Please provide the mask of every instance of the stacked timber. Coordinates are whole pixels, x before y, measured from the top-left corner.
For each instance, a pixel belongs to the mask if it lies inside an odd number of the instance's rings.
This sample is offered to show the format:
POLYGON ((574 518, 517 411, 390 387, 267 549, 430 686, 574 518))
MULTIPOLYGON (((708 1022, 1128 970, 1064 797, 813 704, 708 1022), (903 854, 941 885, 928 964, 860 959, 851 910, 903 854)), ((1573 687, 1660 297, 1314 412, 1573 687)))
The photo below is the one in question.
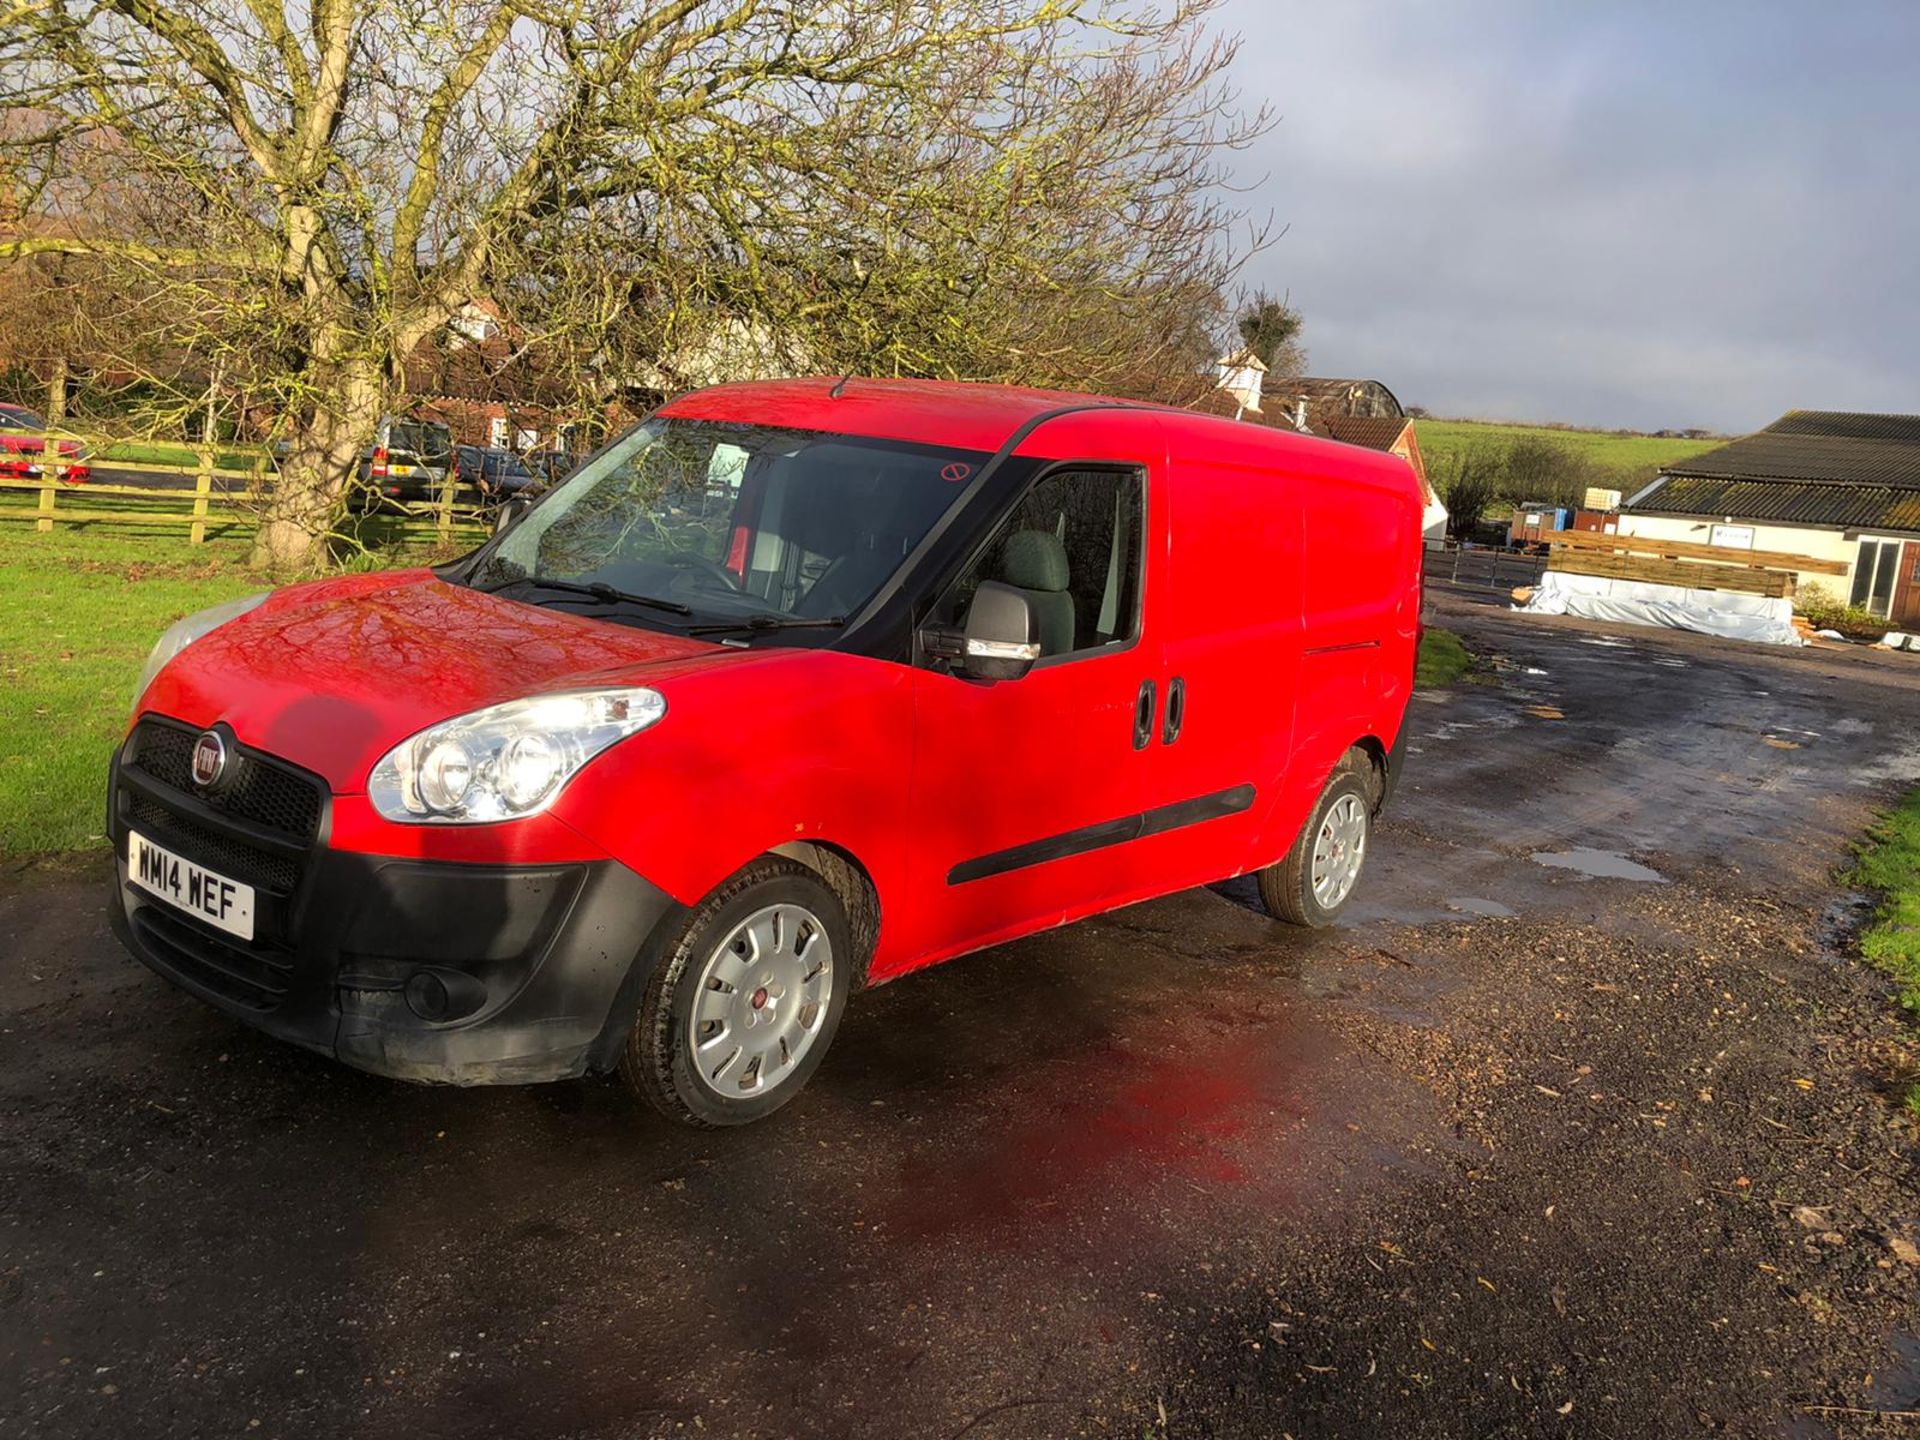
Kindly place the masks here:
POLYGON ((1726 590, 1780 599, 1793 596, 1796 572, 1845 575, 1846 563, 1781 552, 1751 550, 1639 536, 1570 531, 1553 535, 1549 570, 1703 590, 1726 590))

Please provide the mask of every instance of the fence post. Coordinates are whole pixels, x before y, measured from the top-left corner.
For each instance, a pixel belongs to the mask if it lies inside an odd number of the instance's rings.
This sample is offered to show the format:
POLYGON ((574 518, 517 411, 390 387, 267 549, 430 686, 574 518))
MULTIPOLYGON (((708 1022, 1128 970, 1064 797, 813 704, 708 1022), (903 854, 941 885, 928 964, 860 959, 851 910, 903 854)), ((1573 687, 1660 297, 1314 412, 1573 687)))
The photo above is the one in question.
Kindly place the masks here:
POLYGON ((247 497, 249 501, 257 501, 263 487, 265 464, 265 454, 256 454, 250 465, 247 487, 247 497))
POLYGON ((56 486, 49 467, 43 466, 42 479, 39 495, 36 528, 38 532, 49 532, 53 529, 56 486))
POLYGON ((190 544, 197 545, 204 543, 207 516, 212 482, 213 454, 211 448, 203 447, 199 452, 199 461, 195 487, 195 497, 190 535, 190 544))
POLYGON ((457 467, 450 459, 438 501, 436 526, 439 540, 444 544, 450 541, 453 503, 458 476, 457 467))

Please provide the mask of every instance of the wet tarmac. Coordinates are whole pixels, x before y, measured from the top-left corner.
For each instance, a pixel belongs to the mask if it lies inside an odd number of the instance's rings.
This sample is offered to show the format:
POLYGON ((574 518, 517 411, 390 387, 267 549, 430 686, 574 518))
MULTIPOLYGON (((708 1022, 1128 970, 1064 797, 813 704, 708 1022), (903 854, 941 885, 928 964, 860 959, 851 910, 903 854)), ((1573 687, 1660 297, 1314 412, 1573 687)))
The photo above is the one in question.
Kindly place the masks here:
POLYGON ((1901 1433, 1839 1410, 1897 1410, 1912 1400, 1916 1196, 1913 1133, 1889 1098, 1913 1050, 1880 982, 1836 951, 1859 911, 1836 906, 1832 873, 1875 808, 1920 773, 1920 658, 1801 652, 1528 617, 1440 597, 1438 613, 1485 658, 1473 680, 1415 701, 1406 780, 1347 922, 1309 935, 1267 921, 1243 877, 947 964, 859 997, 810 1092, 770 1124, 720 1136, 679 1132, 635 1110, 611 1082, 472 1092, 411 1088, 358 1075, 230 1024, 125 960, 104 928, 98 867, 12 875, 0 899, 0 1433, 42 1436, 1353 1436, 1901 1433))

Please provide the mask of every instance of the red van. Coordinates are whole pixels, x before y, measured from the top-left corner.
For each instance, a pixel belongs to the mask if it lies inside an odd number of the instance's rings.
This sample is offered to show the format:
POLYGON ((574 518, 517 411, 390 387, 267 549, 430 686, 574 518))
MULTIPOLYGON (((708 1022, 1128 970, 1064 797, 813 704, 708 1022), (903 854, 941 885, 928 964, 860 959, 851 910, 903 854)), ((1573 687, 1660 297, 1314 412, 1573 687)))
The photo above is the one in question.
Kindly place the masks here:
POLYGON ((460 1083, 542 1081, 614 1069, 667 1116, 698 1125, 745 1123, 788 1102, 823 1058, 850 993, 932 963, 1106 910, 1252 870, 1275 917, 1322 926, 1346 905, 1397 772, 1419 628, 1422 500, 1401 460, 1218 417, 1094 397, 959 384, 820 380, 720 386, 679 398, 601 451, 470 555, 440 568, 327 579, 216 608, 177 624, 158 644, 109 784, 117 930, 133 954, 187 991, 268 1032, 385 1076, 460 1083))

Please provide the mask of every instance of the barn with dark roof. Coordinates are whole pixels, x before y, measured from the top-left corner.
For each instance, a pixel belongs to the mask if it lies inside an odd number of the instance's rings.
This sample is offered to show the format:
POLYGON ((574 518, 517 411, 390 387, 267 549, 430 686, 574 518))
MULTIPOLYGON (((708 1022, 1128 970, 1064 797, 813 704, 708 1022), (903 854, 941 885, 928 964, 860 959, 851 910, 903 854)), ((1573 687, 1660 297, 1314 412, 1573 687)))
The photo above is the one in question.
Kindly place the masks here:
POLYGON ((1920 627, 1920 416, 1794 410, 1760 432, 1668 466, 1654 482, 1627 500, 1621 511, 1621 534, 1802 555, 1849 565, 1844 579, 1808 573, 1801 584, 1818 583, 1900 626, 1920 627))

